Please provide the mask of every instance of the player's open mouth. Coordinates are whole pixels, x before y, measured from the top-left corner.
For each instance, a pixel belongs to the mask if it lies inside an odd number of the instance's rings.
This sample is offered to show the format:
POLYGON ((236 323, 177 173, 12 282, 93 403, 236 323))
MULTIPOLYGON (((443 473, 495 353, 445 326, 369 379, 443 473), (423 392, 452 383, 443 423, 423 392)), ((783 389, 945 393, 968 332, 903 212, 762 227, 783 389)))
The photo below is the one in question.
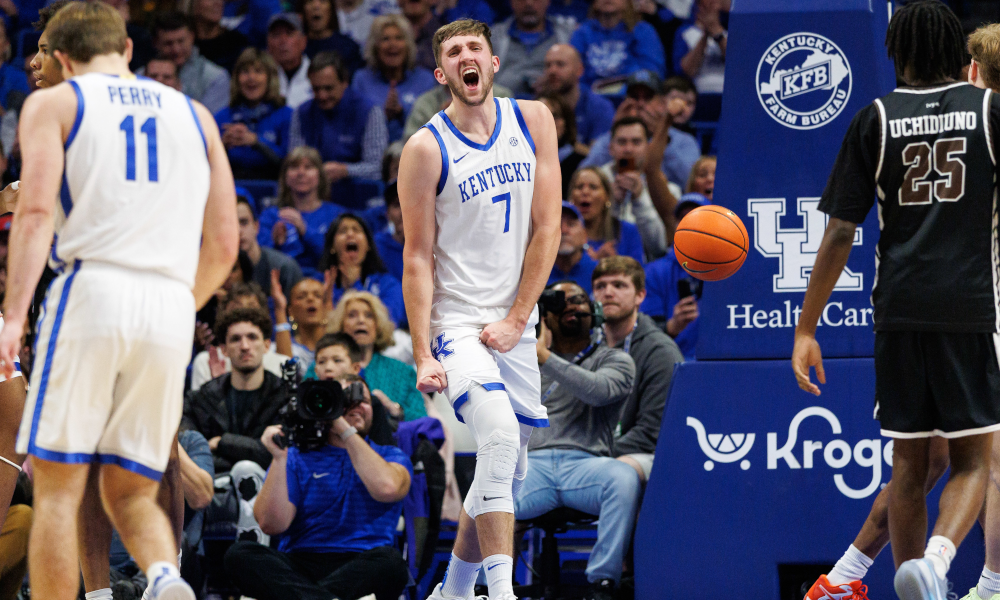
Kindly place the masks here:
POLYGON ((468 89, 473 89, 477 88, 479 81, 479 75, 477 71, 472 67, 468 67, 463 71, 462 75, 463 81, 468 89))
POLYGON ((358 244, 353 242, 351 242, 346 244, 345 250, 348 252, 357 252, 359 248, 358 244))

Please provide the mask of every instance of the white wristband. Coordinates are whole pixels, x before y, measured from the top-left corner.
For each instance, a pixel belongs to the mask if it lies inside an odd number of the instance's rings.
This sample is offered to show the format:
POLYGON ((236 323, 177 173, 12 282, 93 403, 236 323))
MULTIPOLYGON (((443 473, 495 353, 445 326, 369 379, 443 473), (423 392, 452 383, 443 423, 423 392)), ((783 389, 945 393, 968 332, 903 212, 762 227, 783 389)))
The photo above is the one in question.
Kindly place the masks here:
POLYGON ((287 323, 282 323, 275 326, 274 329, 275 332, 282 332, 291 331, 291 324, 286 322, 287 323))
POLYGON ((352 436, 358 433, 358 430, 352 426, 340 434, 341 441, 345 441, 352 436))

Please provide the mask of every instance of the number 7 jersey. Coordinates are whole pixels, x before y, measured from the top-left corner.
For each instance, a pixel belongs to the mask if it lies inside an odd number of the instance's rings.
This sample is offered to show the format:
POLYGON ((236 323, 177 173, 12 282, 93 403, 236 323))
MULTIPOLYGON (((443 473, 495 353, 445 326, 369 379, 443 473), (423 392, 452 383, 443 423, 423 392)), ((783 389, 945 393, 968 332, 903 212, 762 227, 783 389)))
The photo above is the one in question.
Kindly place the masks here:
POLYGON ((67 80, 77 95, 76 119, 65 144, 65 166, 56 225, 56 238, 49 261, 55 270, 79 260, 101 262, 135 270, 155 272, 193 286, 198 260, 204 213, 209 187, 210 172, 204 134, 189 97, 150 79, 92 73, 67 80))
POLYGON ((875 329, 958 332, 1000 332, 1000 262, 997 233, 997 135, 1000 131, 1000 101, 993 92, 956 82, 923 88, 900 88, 861 110, 852 121, 819 207, 832 216, 860 224, 876 197, 881 234, 876 253, 877 275, 872 294, 875 329))
POLYGON ((441 151, 442 167, 435 204, 436 232, 434 247, 435 284, 431 325, 482 325, 503 318, 516 299, 526 251, 531 234, 531 212, 536 164, 533 141, 516 101, 508 98, 495 98, 496 124, 491 138, 483 144, 474 143, 462 134, 443 111, 434 116, 425 127, 433 133, 441 151))

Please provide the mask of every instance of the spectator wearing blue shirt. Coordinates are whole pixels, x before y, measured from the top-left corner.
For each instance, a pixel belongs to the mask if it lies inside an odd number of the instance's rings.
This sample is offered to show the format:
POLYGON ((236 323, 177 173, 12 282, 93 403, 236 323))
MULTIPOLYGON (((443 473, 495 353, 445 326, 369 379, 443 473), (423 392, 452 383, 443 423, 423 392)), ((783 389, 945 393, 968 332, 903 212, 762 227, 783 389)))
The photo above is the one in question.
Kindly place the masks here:
POLYGON ((269 23, 271 17, 282 12, 282 4, 280 0, 227 0, 225 4, 223 26, 238 31, 248 38, 254 47, 264 47, 269 23))
POLYGON ((279 177, 278 205, 266 209, 260 214, 258 241, 261 246, 278 249, 296 260, 306 277, 321 277, 317 268, 322 257, 326 233, 330 225, 344 210, 340 207, 325 200, 329 192, 329 185, 319 153, 311 147, 298 147, 291 151, 283 164, 279 177))
POLYGON ((545 93, 563 97, 573 109, 576 121, 576 140, 589 146, 599 137, 609 131, 615 114, 615 109, 610 100, 593 92, 588 86, 579 85, 584 71, 583 63, 576 48, 568 44, 556 44, 549 49, 545 56, 543 88, 545 93))
POLYGON ((282 536, 277 550, 253 542, 237 542, 225 555, 226 572, 242 594, 261 600, 329 600, 333 598, 352 599, 374 594, 378 600, 398 598, 410 579, 406 561, 392 545, 404 498, 409 491, 412 475, 412 463, 398 447, 376 444, 367 437, 372 428, 373 414, 370 392, 359 376, 345 375, 338 380, 343 387, 359 381, 363 387, 364 400, 349 409, 331 424, 324 447, 306 452, 294 447, 282 450, 272 438, 282 433, 280 426, 269 427, 260 438, 274 459, 254 505, 254 515, 265 533, 282 536))
POLYGON ((560 281, 571 280, 580 286, 590 296, 592 289, 591 277, 597 263, 587 252, 587 233, 582 216, 578 208, 565 200, 562 204, 561 231, 561 241, 552 271, 546 285, 551 285, 560 281))
POLYGON ((642 69, 650 70, 663 78, 666 68, 663 47, 653 27, 647 23, 641 21, 634 8, 631 0, 595 0, 591 10, 591 18, 583 22, 572 38, 571 43, 577 49, 584 61, 585 69, 582 81, 588 85, 602 79, 625 76, 642 69))
POLYGON ((12 51, 6 28, 0 19, 0 58, 4 61, 0 65, 0 106, 5 110, 9 110, 12 92, 17 92, 23 99, 30 91, 25 70, 9 62, 12 51))
POLYGON ((727 47, 727 33, 721 22, 721 0, 698 0, 694 22, 679 29, 675 35, 674 49, 673 54, 675 71, 685 75, 692 80, 702 100, 700 107, 703 120, 716 120, 721 103, 721 95, 723 91, 726 51, 727 47))
POLYGON ((310 59, 320 52, 329 51, 334 51, 341 57, 350 72, 355 72, 363 66, 360 47, 354 40, 341 32, 334 0, 306 0, 300 1, 298 11, 302 16, 305 33, 308 40, 305 52, 310 59))
POLYGON ((333 53, 321 52, 310 62, 309 77, 315 97, 294 111, 290 132, 290 147, 308 145, 317 149, 323 161, 323 169, 331 185, 331 200, 347 206, 358 204, 367 198, 360 198, 359 179, 376 180, 380 175, 383 155, 388 144, 388 135, 384 111, 348 85, 348 74, 340 58, 333 53))
MULTIPOLYGON (((665 256, 645 266, 647 295, 641 306, 641 312, 647 314, 662 325, 667 334, 673 337, 686 360, 694 360, 698 331, 698 298, 694 295, 679 299, 678 281, 692 278, 683 269, 677 259, 672 247, 665 256)), ((681 197, 675 209, 678 221, 694 208, 710 204, 709 200, 700 194, 690 193, 681 197)))
MULTIPOLYGON (((645 123, 649 132, 658 131, 665 109, 665 98, 659 78, 650 72, 638 72, 628 79, 626 99, 619 106, 614 116, 614 121, 627 117, 640 117, 645 123)), ((671 126, 669 130, 669 138, 661 164, 661 170, 670 182, 682 188, 686 183, 692 167, 701 155, 701 148, 694 136, 671 126)), ((611 135, 610 131, 595 140, 591 147, 588 157, 581 163, 581 167, 600 166, 612 160, 610 149, 611 135)))
POLYGON ((571 179, 570 202, 579 209, 587 232, 588 242, 587 253, 595 260, 613 256, 628 256, 636 260, 640 265, 644 263, 644 252, 639 230, 635 224, 622 221, 612 214, 613 191, 611 182, 601 170, 593 167, 577 170, 571 179))
POLYGON ((399 14, 378 16, 373 22, 365 50, 365 56, 368 66, 356 72, 351 85, 360 94, 374 104, 383 107, 387 124, 389 142, 401 139, 405 123, 417 98, 425 92, 435 87, 437 83, 431 71, 416 65, 416 46, 409 22, 399 14))
POLYGON ((519 98, 532 98, 536 92, 542 91, 546 54, 553 45, 568 43, 575 28, 575 22, 569 19, 547 17, 549 0, 511 0, 512 16, 493 27, 491 39, 495 55, 500 58, 502 67, 494 82, 507 87, 519 98))
POLYGON ((222 137, 235 179, 276 179, 280 166, 288 152, 289 129, 292 112, 281 95, 277 73, 278 68, 273 58, 262 50, 250 47, 244 50, 234 65, 231 87, 230 105, 216 114, 215 118, 223 132, 222 137))
POLYGON ((330 308, 337 304, 347 290, 367 291, 379 298, 386 307, 390 317, 396 325, 405 328, 407 321, 400 280, 388 273, 378 253, 372 233, 362 218, 349 213, 340 216, 330 227, 326 235, 322 267, 332 283, 332 291, 330 308))
POLYGON ((393 182, 385 190, 385 215, 388 222, 388 226, 374 236, 375 246, 381 259, 388 272, 400 281, 402 280, 403 266, 403 259, 402 255, 405 239, 402 217, 399 201, 397 183, 393 182))

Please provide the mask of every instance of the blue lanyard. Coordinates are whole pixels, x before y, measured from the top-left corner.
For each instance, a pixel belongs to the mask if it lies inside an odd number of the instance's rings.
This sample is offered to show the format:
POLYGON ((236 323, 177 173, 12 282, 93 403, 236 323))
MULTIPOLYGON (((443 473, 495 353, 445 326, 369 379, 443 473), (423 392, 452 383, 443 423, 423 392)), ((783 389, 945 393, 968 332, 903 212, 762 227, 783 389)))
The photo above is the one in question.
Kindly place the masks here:
POLYGON ((638 317, 632 329, 625 339, 623 345, 623 351, 627 354, 629 354, 633 336, 637 327, 638 321, 638 317))

